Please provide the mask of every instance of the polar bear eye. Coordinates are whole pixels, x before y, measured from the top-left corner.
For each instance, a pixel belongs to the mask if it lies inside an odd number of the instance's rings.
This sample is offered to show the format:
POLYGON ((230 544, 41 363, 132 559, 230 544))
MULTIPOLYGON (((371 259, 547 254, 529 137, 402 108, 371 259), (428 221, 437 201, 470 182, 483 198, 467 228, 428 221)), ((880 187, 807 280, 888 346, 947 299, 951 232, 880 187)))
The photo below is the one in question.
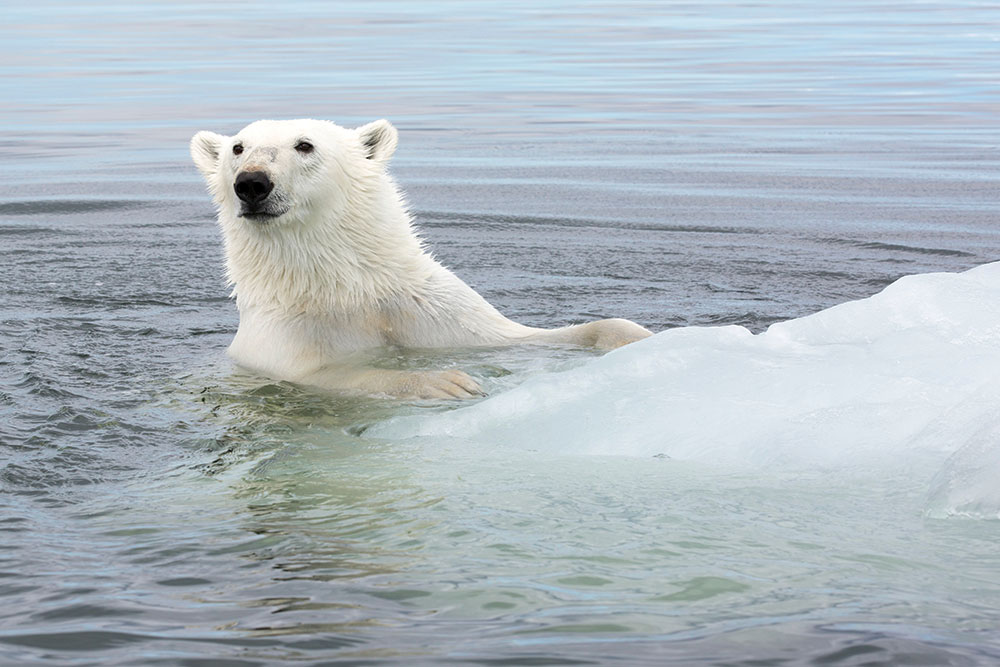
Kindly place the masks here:
POLYGON ((235 144, 232 149, 232 151, 234 155, 241 155, 244 149, 242 145, 243 144, 235 144))
POLYGON ((311 153, 314 149, 314 146, 310 142, 306 141, 300 141, 295 145, 295 149, 299 152, 305 154, 311 153))

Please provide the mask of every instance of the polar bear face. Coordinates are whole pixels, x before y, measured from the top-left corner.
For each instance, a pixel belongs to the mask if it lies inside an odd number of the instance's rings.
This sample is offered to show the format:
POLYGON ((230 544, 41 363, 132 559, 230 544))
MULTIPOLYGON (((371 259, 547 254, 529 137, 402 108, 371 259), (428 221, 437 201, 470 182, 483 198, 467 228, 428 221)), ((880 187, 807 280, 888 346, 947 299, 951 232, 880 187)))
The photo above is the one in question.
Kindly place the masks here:
POLYGON ((304 119, 283 121, 262 120, 252 123, 232 137, 205 131, 197 133, 191 141, 192 158, 206 180, 223 218, 250 225, 267 226, 306 223, 319 211, 327 215, 346 210, 354 192, 365 189, 366 182, 382 174, 397 145, 397 131, 388 121, 379 120, 355 129, 347 129, 328 121, 304 119))

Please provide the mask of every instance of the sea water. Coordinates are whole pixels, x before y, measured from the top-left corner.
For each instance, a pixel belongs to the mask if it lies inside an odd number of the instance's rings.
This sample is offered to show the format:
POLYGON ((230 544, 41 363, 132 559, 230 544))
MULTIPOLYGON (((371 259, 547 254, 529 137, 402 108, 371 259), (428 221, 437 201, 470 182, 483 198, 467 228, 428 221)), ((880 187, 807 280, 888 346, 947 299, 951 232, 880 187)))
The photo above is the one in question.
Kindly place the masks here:
POLYGON ((976 2, 844 2, 407 3, 32 3, 3 7, 0 48, 0 663, 14 665, 991 664, 1000 658, 1000 491, 1000 310, 997 160, 1000 10, 976 2), (226 287, 211 203, 187 155, 187 140, 200 129, 230 134, 257 118, 306 116, 352 125, 387 117, 402 137, 391 167, 434 254, 511 318, 539 327, 625 316, 662 334, 604 356, 564 347, 383 351, 379 364, 399 368, 459 366, 476 376, 491 394, 481 401, 424 403, 324 395, 243 372, 224 358, 238 319, 226 287))

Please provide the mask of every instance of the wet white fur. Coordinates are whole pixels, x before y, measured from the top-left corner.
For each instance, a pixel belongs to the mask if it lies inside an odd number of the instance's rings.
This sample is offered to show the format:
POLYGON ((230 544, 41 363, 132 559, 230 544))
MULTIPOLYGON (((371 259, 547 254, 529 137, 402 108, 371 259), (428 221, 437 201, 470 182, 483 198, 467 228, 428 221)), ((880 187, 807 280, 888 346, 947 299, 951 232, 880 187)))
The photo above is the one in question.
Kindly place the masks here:
POLYGON ((647 330, 626 320, 607 320, 553 330, 527 327, 507 319, 425 250, 401 195, 385 167, 397 144, 397 130, 384 119, 352 130, 321 120, 265 121, 254 122, 232 137, 201 131, 191 141, 191 153, 214 198, 224 241, 228 280, 232 284, 240 316, 239 328, 228 353, 241 365, 274 378, 343 389, 411 396, 468 395, 475 392, 475 383, 462 373, 404 373, 360 368, 351 361, 361 351, 384 346, 425 347, 500 345, 524 342, 556 342, 612 348, 649 335, 647 330), (263 170, 275 185, 268 199, 285 214, 262 223, 239 216, 240 204, 233 187, 239 172, 263 170), (295 145, 304 140, 315 146, 311 154, 296 150, 295 145), (231 148, 238 142, 244 149, 237 157, 231 148))

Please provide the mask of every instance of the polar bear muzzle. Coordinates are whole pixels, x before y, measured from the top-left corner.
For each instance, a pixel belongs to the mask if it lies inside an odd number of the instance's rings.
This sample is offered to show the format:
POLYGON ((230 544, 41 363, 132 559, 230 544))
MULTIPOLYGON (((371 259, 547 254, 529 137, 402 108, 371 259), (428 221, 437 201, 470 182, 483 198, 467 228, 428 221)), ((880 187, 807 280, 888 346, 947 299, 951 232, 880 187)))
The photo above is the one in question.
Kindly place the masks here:
POLYGON ((267 173, 261 170, 252 170, 239 173, 234 182, 234 191, 241 203, 240 216, 253 219, 259 219, 276 217, 286 212, 275 210, 277 204, 270 195, 274 189, 274 185, 267 173))
POLYGON ((238 198, 248 207, 256 207, 265 200, 273 189, 274 185, 266 173, 262 171, 246 171, 239 174, 235 180, 234 188, 238 198))

